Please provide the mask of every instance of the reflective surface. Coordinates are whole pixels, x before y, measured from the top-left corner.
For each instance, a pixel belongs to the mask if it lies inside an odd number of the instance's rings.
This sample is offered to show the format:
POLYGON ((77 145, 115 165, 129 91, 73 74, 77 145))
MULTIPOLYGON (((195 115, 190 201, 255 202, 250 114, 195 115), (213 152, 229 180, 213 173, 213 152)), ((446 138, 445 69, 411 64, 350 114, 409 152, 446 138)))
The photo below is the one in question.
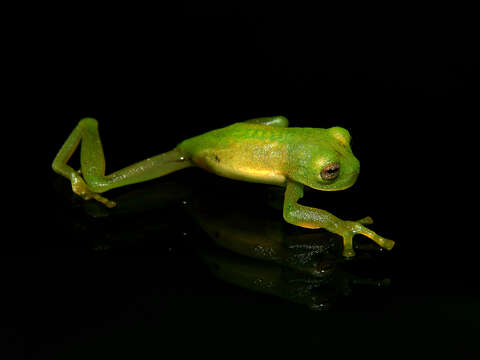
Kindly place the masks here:
MULTIPOLYGON (((409 239, 397 238, 399 247, 391 252, 382 251, 368 240, 355 242, 358 257, 347 261, 341 255, 341 239, 321 231, 309 231, 282 222, 279 206, 282 196, 280 189, 236 182, 234 191, 230 180, 198 175, 193 178, 187 175, 164 182, 152 182, 113 197, 119 204, 117 208, 106 210, 94 202, 83 202, 71 195, 68 183, 55 180, 56 201, 62 204, 55 218, 65 226, 65 231, 54 234, 41 243, 41 257, 30 257, 28 264, 15 264, 33 269, 22 283, 10 284, 23 293, 24 319, 29 326, 36 352, 40 354, 54 353, 71 358, 82 358, 94 352, 101 356, 160 356, 169 350, 184 355, 193 347, 218 351, 226 347, 246 354, 280 354, 287 351, 338 353, 353 355, 366 348, 378 355, 395 352, 394 358, 408 356, 415 346, 418 354, 428 355, 439 342, 449 343, 446 353, 469 351, 476 335, 477 299, 474 288, 459 287, 459 281, 468 281, 468 274, 452 283, 450 278, 459 274, 446 259, 445 266, 426 269, 408 252, 412 249, 402 245, 409 239), (255 200, 255 212, 247 205, 255 200), (435 338, 424 338, 425 331, 435 338), (452 298, 452 288, 459 289, 452 298)), ((308 201, 316 201, 311 193, 308 201)))

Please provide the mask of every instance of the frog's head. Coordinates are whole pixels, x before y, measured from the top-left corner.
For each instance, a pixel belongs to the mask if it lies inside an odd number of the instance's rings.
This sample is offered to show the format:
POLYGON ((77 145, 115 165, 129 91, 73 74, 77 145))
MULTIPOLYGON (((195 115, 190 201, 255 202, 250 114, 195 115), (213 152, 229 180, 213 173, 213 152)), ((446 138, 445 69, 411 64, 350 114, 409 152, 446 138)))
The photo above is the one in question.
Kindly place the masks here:
POLYGON ((360 164, 352 152, 350 146, 350 134, 346 129, 339 127, 334 127, 327 129, 316 129, 317 133, 313 136, 308 136, 306 141, 296 149, 295 161, 297 165, 291 176, 293 180, 308 186, 314 189, 328 191, 343 190, 348 188, 354 184, 359 174, 360 164))

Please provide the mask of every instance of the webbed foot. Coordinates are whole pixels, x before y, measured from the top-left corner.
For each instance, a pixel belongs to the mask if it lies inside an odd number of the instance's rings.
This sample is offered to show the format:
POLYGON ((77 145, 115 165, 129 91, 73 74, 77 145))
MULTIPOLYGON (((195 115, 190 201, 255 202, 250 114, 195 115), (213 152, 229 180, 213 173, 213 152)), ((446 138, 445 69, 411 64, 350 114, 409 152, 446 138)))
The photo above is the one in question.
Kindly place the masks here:
POLYGON ((391 250, 395 244, 395 242, 391 240, 385 238, 377 234, 363 225, 368 225, 373 223, 373 219, 370 217, 366 217, 357 221, 342 221, 338 234, 343 237, 344 243, 343 256, 348 257, 352 257, 356 254, 354 253, 352 240, 354 235, 359 234, 366 236, 371 239, 383 248, 387 250, 391 250))

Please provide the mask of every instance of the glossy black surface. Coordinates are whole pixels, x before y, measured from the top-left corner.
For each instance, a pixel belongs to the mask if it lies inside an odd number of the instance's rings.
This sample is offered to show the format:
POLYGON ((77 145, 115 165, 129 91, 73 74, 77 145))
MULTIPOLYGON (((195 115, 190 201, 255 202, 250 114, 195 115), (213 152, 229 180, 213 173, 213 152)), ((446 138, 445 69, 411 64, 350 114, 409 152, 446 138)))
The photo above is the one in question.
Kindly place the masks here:
POLYGON ((18 358, 143 359, 164 357, 168 354, 202 356, 296 356, 369 356, 375 358, 429 358, 440 354, 458 358, 476 358, 479 327, 478 248, 475 207, 466 206, 461 200, 473 202, 476 184, 473 172, 472 112, 476 101, 472 47, 465 32, 406 30, 401 27, 380 31, 355 23, 333 26, 315 20, 281 19, 267 13, 261 18, 240 18, 184 16, 166 21, 126 21, 101 15, 44 24, 29 37, 23 59, 35 53, 36 63, 24 76, 37 96, 29 103, 29 133, 42 152, 29 151, 30 169, 15 185, 27 199, 15 202, 5 227, 0 266, 3 287, 2 338, 18 351, 18 358), (68 182, 52 173, 49 163, 80 117, 91 116, 98 118, 109 172, 170 149, 185 138, 247 118, 277 114, 287 116, 293 126, 326 127, 337 125, 345 127, 353 134, 352 149, 361 162, 361 175, 353 188, 340 192, 307 191, 302 203, 325 209, 344 219, 374 218, 373 230, 397 242, 392 252, 381 252, 368 239, 357 236, 358 256, 349 262, 338 256, 339 239, 320 232, 303 230, 284 223, 278 203, 283 193, 267 186, 220 179, 197 169, 188 169, 156 181, 110 192, 110 197, 123 199, 113 212, 80 200, 70 192, 68 182), (282 253, 281 258, 267 259, 271 251, 260 252, 262 260, 247 254, 257 246, 282 253), (237 238, 250 244, 236 252, 229 249, 225 239, 237 238))

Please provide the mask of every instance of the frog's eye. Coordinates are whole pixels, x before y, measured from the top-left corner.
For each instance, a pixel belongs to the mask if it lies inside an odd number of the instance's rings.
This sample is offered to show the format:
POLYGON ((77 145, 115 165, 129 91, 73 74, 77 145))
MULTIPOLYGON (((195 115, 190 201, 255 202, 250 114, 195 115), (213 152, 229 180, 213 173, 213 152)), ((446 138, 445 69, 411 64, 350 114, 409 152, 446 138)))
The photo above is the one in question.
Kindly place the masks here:
POLYGON ((340 168, 340 164, 336 162, 326 166, 322 169, 321 174, 322 179, 327 180, 332 180, 336 178, 338 176, 340 168))

